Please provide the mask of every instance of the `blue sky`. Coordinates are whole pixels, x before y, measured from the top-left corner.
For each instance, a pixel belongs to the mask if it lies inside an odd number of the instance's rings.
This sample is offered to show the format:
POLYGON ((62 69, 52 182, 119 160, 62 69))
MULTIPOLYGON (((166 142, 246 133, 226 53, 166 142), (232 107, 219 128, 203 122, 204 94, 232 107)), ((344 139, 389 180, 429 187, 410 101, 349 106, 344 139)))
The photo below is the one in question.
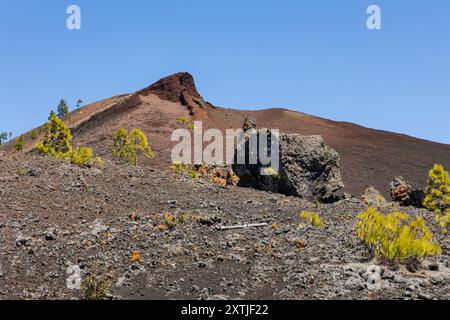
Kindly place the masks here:
POLYGON ((321 0, 263 1, 167 0, 163 1, 137 0, 47 0, 1 0, 0 5, 0 131, 12 131, 17 135, 45 122, 51 109, 55 109, 60 99, 65 98, 72 107, 78 98, 91 102, 145 87, 162 77, 180 71, 190 71, 195 77, 199 91, 206 99, 219 106, 256 109, 271 107, 285 107, 326 118, 357 123, 369 127, 403 133, 422 138, 450 144, 450 0, 420 0, 321 0), (366 26, 366 8, 372 4, 380 5, 382 12, 382 30, 369 31, 366 26), (82 30, 66 29, 66 8, 72 4, 80 5, 82 13, 82 30))

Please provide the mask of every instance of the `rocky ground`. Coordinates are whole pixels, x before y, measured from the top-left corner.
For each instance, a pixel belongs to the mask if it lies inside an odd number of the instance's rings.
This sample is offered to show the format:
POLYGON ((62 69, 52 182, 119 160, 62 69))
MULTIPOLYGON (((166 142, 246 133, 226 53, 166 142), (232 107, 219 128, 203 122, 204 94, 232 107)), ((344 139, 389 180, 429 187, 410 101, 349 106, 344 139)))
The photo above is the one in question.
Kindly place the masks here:
MULTIPOLYGON (((297 198, 232 186, 219 186, 205 180, 195 180, 172 172, 115 164, 107 160, 104 169, 77 167, 58 160, 23 154, 14 158, 0 157, 0 299, 80 299, 85 296, 88 279, 100 283, 104 281, 108 299, 450 299, 450 242, 438 229, 430 213, 411 207, 402 208, 406 213, 424 215, 443 251, 442 255, 424 261, 419 271, 411 272, 404 266, 394 269, 371 262, 365 248, 356 237, 353 230, 357 214, 367 207, 362 201, 351 197, 333 204, 319 204, 297 198), (301 222, 297 214, 302 210, 316 210, 326 223, 326 228, 318 229, 301 222), (220 230, 219 226, 266 222, 268 226, 231 230, 220 230), (83 284, 81 290, 73 289, 79 273, 83 284)), ((395 208, 390 203, 385 210, 395 208)))

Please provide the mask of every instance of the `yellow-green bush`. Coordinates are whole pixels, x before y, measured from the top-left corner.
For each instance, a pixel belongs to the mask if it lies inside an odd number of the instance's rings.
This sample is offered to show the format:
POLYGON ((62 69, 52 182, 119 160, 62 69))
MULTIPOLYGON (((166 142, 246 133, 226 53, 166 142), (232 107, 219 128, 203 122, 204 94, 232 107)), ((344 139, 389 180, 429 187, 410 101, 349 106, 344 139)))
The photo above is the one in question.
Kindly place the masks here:
POLYGON ((180 117, 178 120, 184 124, 187 128, 192 130, 193 128, 194 130, 195 126, 189 118, 182 116, 184 117, 180 117))
POLYGON ((84 287, 83 298, 85 300, 104 300, 107 296, 109 283, 105 280, 101 279, 91 276, 89 276, 85 281, 83 287, 84 287))
POLYGON ((152 150, 149 146, 148 144, 148 140, 145 134, 141 131, 137 129, 132 129, 130 133, 130 137, 131 145, 134 150, 139 151, 145 156, 151 158, 155 156, 152 150))
POLYGON ((93 156, 93 152, 91 148, 81 147, 83 148, 77 148, 71 155, 71 164, 75 164, 80 166, 91 165, 94 160, 93 156))
POLYGON ((93 154, 93 150, 90 148, 84 147, 80 147, 71 153, 71 155, 70 159, 72 164, 75 164, 79 166, 87 166, 96 165, 100 167, 104 166, 103 165, 103 160, 99 157, 94 157, 93 154))
POLYGON ((442 231, 444 234, 448 232, 447 230, 450 226, 450 210, 447 210, 447 212, 443 214, 437 215, 436 214, 436 218, 435 218, 437 222, 442 229, 442 231))
POLYGON ((411 259, 417 259, 440 254, 441 250, 438 244, 432 242, 432 235, 422 217, 418 217, 412 221, 407 214, 397 211, 386 215, 373 208, 369 209, 358 215, 358 221, 355 226, 356 231, 358 236, 368 247, 373 256, 380 258, 385 261, 393 263, 399 262, 401 263, 406 262, 411 259))
POLYGON ((188 169, 186 165, 181 161, 174 161, 170 167, 168 168, 171 170, 180 173, 186 172, 188 169))
POLYGON ((326 225, 325 224, 322 220, 318 214, 319 213, 307 211, 303 211, 299 213, 299 218, 302 220, 306 221, 315 227, 320 228, 324 227, 326 225))
POLYGON ((425 190, 426 196, 423 202, 424 207, 433 212, 440 214, 450 211, 450 177, 448 172, 444 170, 443 165, 435 165, 434 168, 429 171, 429 178, 428 183, 425 190))
POLYGON ((57 158, 69 158, 72 152, 71 142, 72 136, 70 131, 61 119, 58 118, 54 112, 52 112, 49 118, 49 122, 44 125, 45 136, 43 141, 37 145, 37 149, 40 154, 51 156, 57 158))
POLYGON ((112 152, 113 157, 118 158, 124 161, 133 165, 137 165, 138 160, 137 157, 137 152, 140 151, 142 155, 152 159, 155 156, 152 150, 148 145, 148 141, 146 135, 141 131, 137 129, 132 129, 129 135, 125 129, 119 129, 116 134, 113 138, 114 143, 113 147, 112 152))
POLYGON ((22 135, 16 139, 14 147, 15 147, 16 151, 21 152, 23 151, 24 143, 25 145, 24 136, 22 135))
POLYGON ((264 168, 263 170, 265 175, 272 176, 279 179, 280 175, 279 171, 276 170, 272 167, 267 167, 269 168, 264 168))

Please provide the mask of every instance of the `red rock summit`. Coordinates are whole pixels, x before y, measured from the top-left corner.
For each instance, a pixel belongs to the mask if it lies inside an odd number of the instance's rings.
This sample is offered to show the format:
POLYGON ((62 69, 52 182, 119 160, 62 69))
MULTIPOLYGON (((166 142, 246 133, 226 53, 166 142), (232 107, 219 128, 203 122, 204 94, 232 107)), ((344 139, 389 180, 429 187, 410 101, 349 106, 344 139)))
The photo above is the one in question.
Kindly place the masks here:
POLYGON ((190 115, 200 119, 205 113, 204 109, 213 106, 205 101, 200 95, 197 90, 193 76, 189 73, 185 72, 180 72, 161 79, 149 87, 139 92, 139 94, 146 95, 153 94, 159 97, 160 99, 170 101, 176 103, 180 103, 188 108, 190 115))

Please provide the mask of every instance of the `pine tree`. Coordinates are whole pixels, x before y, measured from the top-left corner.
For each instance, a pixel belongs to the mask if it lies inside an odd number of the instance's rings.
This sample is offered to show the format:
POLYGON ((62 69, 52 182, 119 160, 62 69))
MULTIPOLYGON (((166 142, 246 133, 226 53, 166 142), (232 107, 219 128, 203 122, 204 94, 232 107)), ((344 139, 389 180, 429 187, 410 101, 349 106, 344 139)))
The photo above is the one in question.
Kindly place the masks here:
POLYGON ((49 122, 44 125, 45 136, 43 141, 37 145, 37 149, 39 153, 57 158, 61 157, 66 158, 70 157, 72 150, 71 144, 72 136, 70 131, 61 119, 60 120, 52 110, 49 118, 49 122))
POLYGON ((60 118, 68 114, 69 110, 67 103, 64 99, 61 99, 61 100, 57 108, 57 116, 60 118))
POLYGON ((0 145, 4 144, 8 139, 8 135, 7 132, 2 132, 0 135, 0 145))
POLYGON ((155 156, 152 150, 148 145, 148 141, 146 135, 141 131, 137 129, 131 130, 130 134, 125 130, 121 128, 117 132, 113 138, 114 144, 112 149, 112 153, 113 157, 118 158, 133 165, 137 165, 138 160, 137 157, 137 151, 140 151, 141 154, 149 158, 153 158, 155 156))
POLYGON ((78 99, 76 104, 77 108, 80 108, 83 103, 83 100, 82 99, 78 99))

